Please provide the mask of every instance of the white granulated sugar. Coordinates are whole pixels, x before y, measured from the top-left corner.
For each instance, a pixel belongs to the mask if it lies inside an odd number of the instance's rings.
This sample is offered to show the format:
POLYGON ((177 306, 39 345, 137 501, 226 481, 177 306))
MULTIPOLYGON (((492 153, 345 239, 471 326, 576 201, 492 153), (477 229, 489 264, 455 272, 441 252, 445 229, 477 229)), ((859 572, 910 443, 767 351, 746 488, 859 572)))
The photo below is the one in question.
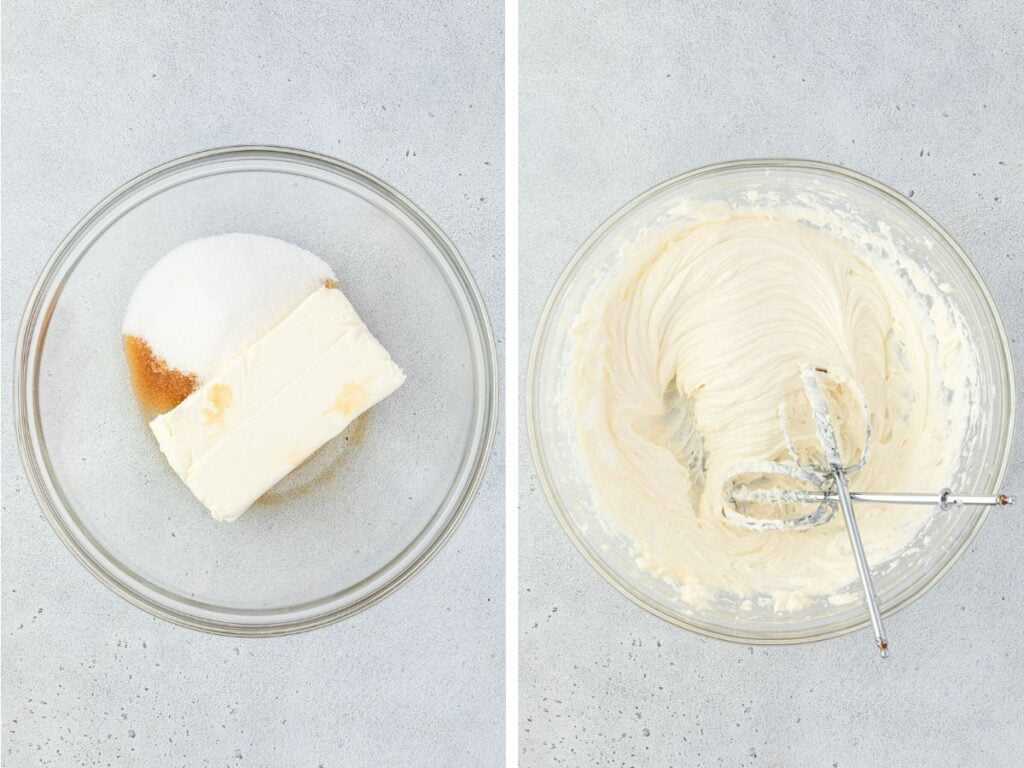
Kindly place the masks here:
POLYGON ((327 280, 337 279, 329 266, 318 257, 297 246, 274 238, 251 234, 226 234, 189 241, 168 253, 147 272, 133 292, 124 320, 123 333, 145 339, 154 353, 172 368, 197 375, 202 382, 224 368, 232 359, 264 335, 327 280))

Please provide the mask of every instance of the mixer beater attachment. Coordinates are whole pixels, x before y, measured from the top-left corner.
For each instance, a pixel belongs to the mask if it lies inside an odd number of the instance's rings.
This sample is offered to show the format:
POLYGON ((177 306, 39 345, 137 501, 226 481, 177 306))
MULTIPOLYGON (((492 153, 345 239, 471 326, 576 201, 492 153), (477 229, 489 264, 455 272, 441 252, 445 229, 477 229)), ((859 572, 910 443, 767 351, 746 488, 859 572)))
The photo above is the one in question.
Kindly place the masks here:
POLYGON ((971 496, 954 494, 949 488, 935 494, 850 492, 848 479, 866 465, 871 453, 871 425, 864 392, 854 383, 846 382, 842 386, 858 400, 864 421, 865 440, 859 458, 851 464, 843 461, 822 377, 828 371, 804 365, 799 372, 822 454, 802 455, 791 433, 789 415, 784 405, 779 408, 785 444, 793 462, 749 461, 733 466, 724 479, 724 495, 728 502, 722 514, 732 525, 756 531, 803 531, 828 522, 833 518, 837 507, 841 510, 861 582, 877 646, 883 658, 888 655, 888 646, 878 602, 852 502, 938 506, 942 511, 969 505, 1007 506, 1013 503, 1013 498, 1004 494, 993 496, 971 496), (785 514, 794 506, 816 504, 814 511, 802 515, 785 514), (763 517, 754 513, 757 509, 771 511, 763 517))

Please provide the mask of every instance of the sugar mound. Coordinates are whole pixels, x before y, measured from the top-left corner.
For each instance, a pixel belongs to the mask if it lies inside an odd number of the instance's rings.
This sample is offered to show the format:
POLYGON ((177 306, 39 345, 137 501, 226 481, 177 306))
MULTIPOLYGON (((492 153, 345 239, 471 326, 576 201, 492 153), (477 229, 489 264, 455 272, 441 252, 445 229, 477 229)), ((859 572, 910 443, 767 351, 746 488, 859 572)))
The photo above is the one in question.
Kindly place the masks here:
POLYGON ((193 240, 170 251, 145 274, 131 297, 124 320, 123 334, 146 340, 154 355, 173 369, 195 375, 204 382, 272 328, 322 284, 337 279, 329 266, 315 255, 295 245, 267 236, 233 233, 193 240))

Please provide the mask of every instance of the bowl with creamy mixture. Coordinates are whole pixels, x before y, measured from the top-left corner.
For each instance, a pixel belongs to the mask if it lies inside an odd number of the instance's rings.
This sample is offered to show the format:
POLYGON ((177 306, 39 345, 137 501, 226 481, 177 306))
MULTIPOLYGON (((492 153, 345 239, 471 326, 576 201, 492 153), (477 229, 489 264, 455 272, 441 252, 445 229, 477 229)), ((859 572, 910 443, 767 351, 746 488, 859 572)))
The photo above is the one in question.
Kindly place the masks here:
MULTIPOLYGON (((810 161, 762 160, 725 163, 684 174, 652 189, 615 214, 590 237, 566 268, 548 301, 534 344, 528 380, 528 418, 533 451, 543 486, 559 521, 589 562, 616 587, 654 614, 697 632, 744 642, 800 642, 850 632, 868 621, 842 516, 809 531, 755 531, 734 526, 723 517, 723 484, 731 469, 746 460, 785 461, 788 451, 778 408, 802 398, 801 366, 813 366, 864 391, 873 434, 871 459, 853 480, 853 490, 994 492, 1002 480, 1009 454, 1014 398, 1009 347, 997 312, 979 274, 951 237, 913 203, 869 178, 835 166, 810 161)), ((898 610, 938 580, 968 546, 986 517, 983 507, 941 513, 938 509, 858 504, 857 516, 885 614, 898 610)), ((857 445, 865 433, 861 411, 845 413, 840 400, 835 415, 841 444, 857 445)))

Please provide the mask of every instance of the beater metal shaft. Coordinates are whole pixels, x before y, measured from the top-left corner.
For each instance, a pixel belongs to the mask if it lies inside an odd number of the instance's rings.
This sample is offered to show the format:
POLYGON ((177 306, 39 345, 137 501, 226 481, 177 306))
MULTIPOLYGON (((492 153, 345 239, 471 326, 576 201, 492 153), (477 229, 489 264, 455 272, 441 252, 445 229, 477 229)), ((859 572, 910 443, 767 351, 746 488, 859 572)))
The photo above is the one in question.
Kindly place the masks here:
POLYGON ((874 631, 876 644, 883 658, 888 656, 888 646, 876 593, 874 588, 869 566, 859 532, 855 516, 850 492, 848 488, 845 471, 842 466, 835 464, 833 468, 833 476, 838 498, 853 551, 872 625, 874 631))
MULTIPOLYGON (((853 491, 849 494, 852 501, 872 503, 935 506, 943 510, 970 505, 1007 506, 1014 504, 1014 497, 1003 494, 992 496, 963 495, 954 493, 948 488, 939 493, 884 493, 853 491)), ((771 490, 769 499, 775 503, 796 503, 819 504, 827 502, 840 502, 839 495, 833 492, 794 490, 771 490)), ((749 492, 741 488, 733 491, 732 498, 737 501, 761 501, 766 492, 762 491, 749 492)))

